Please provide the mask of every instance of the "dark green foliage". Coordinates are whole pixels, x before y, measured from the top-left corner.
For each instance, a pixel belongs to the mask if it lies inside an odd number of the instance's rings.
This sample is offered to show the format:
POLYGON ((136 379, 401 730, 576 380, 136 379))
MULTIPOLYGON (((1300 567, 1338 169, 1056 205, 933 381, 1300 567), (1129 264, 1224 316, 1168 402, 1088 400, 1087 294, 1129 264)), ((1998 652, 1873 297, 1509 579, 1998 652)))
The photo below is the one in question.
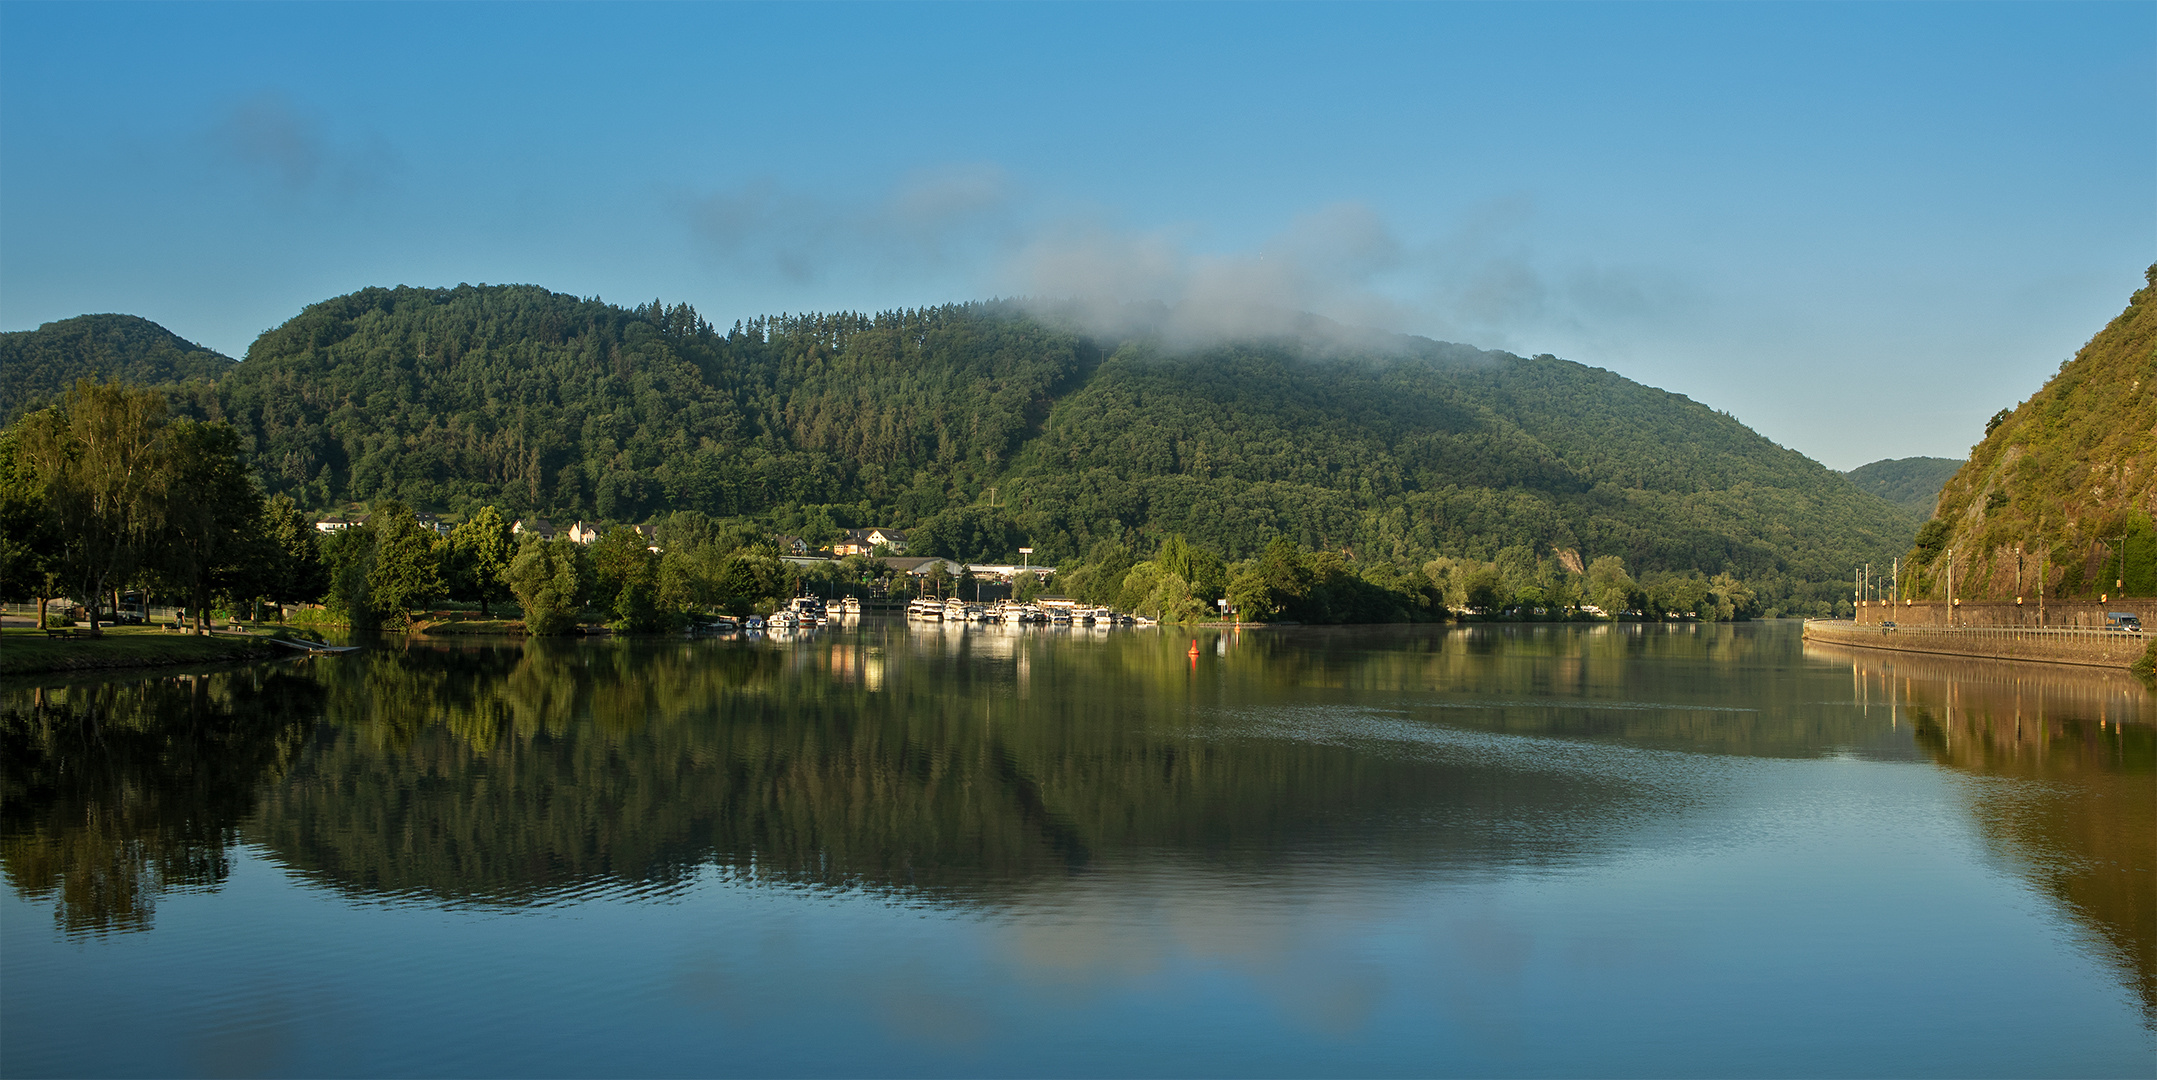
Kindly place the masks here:
POLYGON ((53 533, 59 524, 47 510, 45 486, 29 462, 19 453, 20 433, 11 428, 0 432, 0 587, 10 599, 32 595, 49 596, 57 590, 60 566, 56 557, 60 545, 53 533))
POLYGON ((1848 472, 1848 477, 1862 489, 1899 506, 1923 519, 1931 517, 1942 487, 1964 463, 1960 460, 1931 457, 1912 457, 1877 461, 1848 472))
POLYGON ((910 555, 947 557, 964 563, 1001 562, 1027 543, 1024 534, 1010 517, 996 509, 980 506, 952 507, 929 517, 909 533, 907 550, 910 555))
POLYGON ((203 626, 214 595, 254 598, 268 592, 275 581, 279 552, 265 526, 263 501, 240 454, 238 434, 226 423, 201 423, 183 418, 170 424, 164 433, 165 479, 161 487, 160 525, 148 543, 149 561, 163 579, 185 596, 198 626, 203 626))
POLYGON ((659 607, 659 584, 660 556, 652 552, 642 534, 630 527, 615 527, 588 549, 593 574, 592 605, 608 616, 613 629, 632 632, 650 632, 665 628, 670 623, 659 607))
POLYGON ((100 383, 85 378, 77 382, 63 402, 27 416, 11 430, 13 467, 18 477, 34 491, 42 526, 32 533, 41 581, 9 581, 5 586, 17 595, 63 583, 71 595, 90 609, 93 630, 109 588, 131 581, 141 570, 164 526, 163 512, 172 506, 167 404, 157 393, 111 381, 100 383))
POLYGON ((503 579, 515 554, 515 544, 510 525, 492 505, 482 508, 465 522, 456 527, 451 537, 447 577, 451 596, 459 598, 479 601, 483 615, 491 615, 491 601, 503 594, 503 579))
POLYGON ((1919 530, 1914 546, 1913 561, 1922 564, 1929 563, 1940 555, 1952 533, 1952 528, 1947 521, 1935 518, 1927 521, 1919 530))
POLYGON ((574 628, 577 615, 583 609, 592 586, 593 575, 585 549, 563 538, 525 541, 507 572, 507 582, 522 609, 527 632, 541 637, 566 633, 574 628))
POLYGON ((1401 338, 1395 353, 1347 357, 1289 342, 1228 347, 1170 357, 1138 343, 1119 349, 1081 390, 1061 402, 1018 466, 1014 515, 1036 543, 1066 553, 1132 530, 1176 531, 1234 557, 1255 554, 1273 535, 1371 560, 1421 561, 1441 552, 1487 558, 1505 547, 1618 555, 1642 569, 1730 570, 1788 591, 1832 580, 1852 561, 1885 560, 1915 531, 1915 520, 1852 488, 1843 478, 1702 405, 1547 355, 1529 359, 1401 338))
POLYGON ((413 608, 423 608, 446 591, 440 571, 448 545, 435 533, 422 527, 412 510, 399 501, 386 500, 376 505, 366 522, 375 539, 374 559, 368 574, 368 588, 377 612, 404 622, 413 608))
POLYGON ((968 500, 1018 449, 1090 354, 1079 339, 989 304, 867 315, 758 319, 721 335, 688 307, 651 304, 630 310, 523 286, 452 289, 370 289, 314 305, 254 343, 245 362, 217 387, 218 407, 252 432, 267 485, 324 506, 388 496, 455 511, 492 502, 508 513, 638 520, 675 508, 721 515, 765 514, 806 504, 870 502, 897 509, 908 525, 968 500))
MULTIPOLYGON (((822 540, 840 528, 879 525, 912 529, 909 552, 976 562, 1009 560, 1030 544, 1038 561, 1074 569, 1059 587, 1094 602, 1114 602, 1141 554, 1176 534, 1212 563, 1169 572, 1203 605, 1229 590, 1226 562, 1256 556, 1275 536, 1339 559, 1340 598, 1375 580, 1409 579, 1434 556, 1488 559, 1517 548, 1532 567, 1559 551, 1621 558, 1637 572, 1734 572, 1774 598, 1828 598, 1853 562, 1884 562, 1908 543, 1917 523, 1829 471, 1692 401, 1549 356, 1524 358, 1406 337, 1353 345, 1286 339, 1173 353, 1144 338, 1105 345, 1008 304, 969 304, 887 314, 762 318, 721 334, 685 305, 620 308, 524 285, 370 289, 313 305, 260 339, 217 385, 172 390, 180 414, 229 418, 239 429, 265 489, 317 510, 388 498, 458 516, 496 505, 504 516, 641 521, 686 512, 822 540), (1126 547, 1120 567, 1094 555, 1103 543, 1126 547)), ((722 573, 723 553, 661 570, 652 587, 662 606, 759 596, 789 572, 742 563, 722 573)), ((1563 608, 1551 582, 1506 582, 1507 599, 1563 608)), ((457 594, 475 592, 452 560, 457 594)))
POLYGON ((1283 537, 1274 539, 1257 559, 1243 565, 1226 586, 1235 617, 1247 621, 1290 621, 1320 624, 1397 622, 1444 617, 1445 609, 1429 583, 1380 563, 1359 576, 1354 567, 1334 552, 1306 550, 1283 537))
POLYGON ((221 377, 232 367, 233 359, 185 340, 153 322, 132 315, 96 314, 47 323, 35 330, 0 333, 0 424, 12 423, 19 414, 47 400, 59 397, 80 378, 117 379, 125 383, 155 385, 221 377))
POLYGON ((367 524, 326 535, 320 544, 328 585, 323 597, 324 609, 356 629, 366 630, 378 627, 383 617, 371 593, 370 580, 376 553, 375 533, 367 524))
POLYGON ((328 587, 328 576, 320 545, 321 533, 289 497, 281 495, 268 500, 264 513, 264 526, 271 549, 264 594, 274 600, 312 600, 323 595, 328 587))

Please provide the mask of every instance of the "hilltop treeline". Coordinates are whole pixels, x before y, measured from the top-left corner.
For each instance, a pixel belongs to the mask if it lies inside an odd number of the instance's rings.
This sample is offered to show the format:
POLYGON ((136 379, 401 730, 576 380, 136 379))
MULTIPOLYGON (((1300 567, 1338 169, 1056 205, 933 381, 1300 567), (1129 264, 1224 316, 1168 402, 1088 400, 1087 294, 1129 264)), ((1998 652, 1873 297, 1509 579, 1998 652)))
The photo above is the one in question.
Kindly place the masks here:
POLYGON ((233 367, 233 359, 181 338, 155 323, 133 315, 93 314, 47 323, 34 330, 0 333, 0 424, 13 422, 27 406, 61 395, 82 376, 154 385, 216 379, 233 367))
POLYGON ((1550 356, 1527 358, 1412 338, 1349 340, 1321 333, 1171 352, 1147 334, 1105 341, 1011 303, 976 303, 878 314, 780 316, 717 329, 687 305, 615 306, 524 285, 369 289, 316 304, 260 338, 223 377, 166 387, 179 415, 233 424, 265 490, 315 512, 388 499, 459 517, 493 504, 505 515, 640 522, 684 510, 822 541, 846 526, 910 528, 909 553, 1001 561, 1032 545, 1038 562, 1074 563, 1105 541, 1150 556, 1172 533, 1228 562, 1258 557, 1277 536, 1365 569, 1381 562, 1408 576, 1436 558, 1491 560, 1508 547, 1584 561, 1616 555, 1637 573, 1736 574, 1774 601, 1825 602, 1853 563, 1883 561, 1908 545, 1917 522, 1815 463, 1688 399, 1550 356))
POLYGON ((1910 511, 1922 520, 1932 516, 1941 488, 1962 467, 1962 460, 1920 456, 1900 459, 1882 459, 1849 471, 1846 475, 1861 488, 1910 511))

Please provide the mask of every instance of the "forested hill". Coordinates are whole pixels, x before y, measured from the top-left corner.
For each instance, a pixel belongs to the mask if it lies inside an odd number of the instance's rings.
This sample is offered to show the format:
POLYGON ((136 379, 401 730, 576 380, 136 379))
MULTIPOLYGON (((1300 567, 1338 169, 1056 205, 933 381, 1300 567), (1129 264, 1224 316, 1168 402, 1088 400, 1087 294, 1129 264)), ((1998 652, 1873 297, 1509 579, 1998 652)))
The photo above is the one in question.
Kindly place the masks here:
POLYGON ((2157 452, 2157 264, 2123 310, 2028 400, 1993 417, 1964 467, 1943 487, 1936 516, 1922 531, 1910 558, 1919 595, 1941 595, 1951 553, 1958 597, 2003 597, 2015 595, 2019 559, 2024 591, 2034 593, 2041 562, 2051 595, 2117 595, 2146 596, 2157 595, 2157 452))
POLYGON ((1846 473, 1860 488, 1905 508, 1921 519, 1930 517, 1936 505, 1939 493, 1944 485, 1965 463, 1961 460, 1922 456, 1873 462, 1846 473))
POLYGON ((1838 581, 1849 565, 1906 549, 1917 522, 1831 471, 1688 399, 1550 356, 1529 359, 1409 338, 1355 348, 1280 341, 1168 356, 1142 339, 1103 343, 1007 304, 971 304, 876 315, 780 316, 716 330, 686 306, 621 308, 523 286, 371 289, 316 304, 254 343, 245 362, 182 408, 231 418, 249 437, 267 485, 319 508, 390 496, 453 513, 489 501, 511 513, 638 520, 672 508, 761 517, 789 531, 876 524, 915 528, 917 546, 963 558, 1005 557, 1030 540, 1041 560, 1069 559, 1110 538, 1150 550, 1154 538, 1178 531, 1231 557, 1253 554, 1276 534, 1374 559, 1418 560, 1439 554, 1487 556, 1511 544, 1624 556, 1636 569, 1730 569, 1770 584, 1777 575, 1838 581))
POLYGON ((119 378, 127 382, 153 384, 180 382, 196 377, 216 379, 235 363, 231 358, 183 339, 156 323, 133 315, 93 314, 43 324, 35 330, 0 333, 0 424, 9 423, 29 405, 57 396, 81 377, 119 378))
POLYGON ((1311 545, 1406 562, 1430 552, 1487 557, 1505 545, 1619 555, 1636 567, 1723 569, 1769 583, 1780 574, 1826 582, 1913 532, 1916 521, 1828 469, 1691 400, 1548 355, 1531 358, 1404 338, 1384 354, 1343 356, 1308 343, 1246 344, 1169 357, 1138 343, 1125 344, 1079 391, 1060 402, 1015 471, 1016 503, 1033 536, 1068 550, 1129 521, 1211 542, 1236 555, 1278 531, 1311 545))

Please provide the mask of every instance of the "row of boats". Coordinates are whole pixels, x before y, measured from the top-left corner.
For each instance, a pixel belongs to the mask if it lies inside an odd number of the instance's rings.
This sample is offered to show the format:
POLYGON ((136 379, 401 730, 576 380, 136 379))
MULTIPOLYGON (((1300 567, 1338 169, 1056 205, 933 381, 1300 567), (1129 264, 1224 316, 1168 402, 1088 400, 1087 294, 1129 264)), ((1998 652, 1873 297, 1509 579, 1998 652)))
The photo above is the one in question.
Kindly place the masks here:
POLYGON ((905 613, 909 620, 941 622, 1032 624, 1134 625, 1151 624, 1158 621, 1147 617, 1129 615, 1106 608, 1050 607, 1005 601, 990 604, 968 603, 956 599, 940 600, 923 598, 910 602, 905 613))
MULTIPOLYGON (((1078 624, 1094 626, 1153 625, 1156 619, 1120 613, 1108 608, 1050 607, 1015 602, 967 603, 957 600, 916 599, 907 605, 906 616, 911 621, 947 623, 1078 624)), ((796 597, 787 607, 767 616, 752 615, 741 618, 720 617, 701 628, 708 632, 764 631, 812 626, 838 619, 857 618, 864 612, 859 598, 847 597, 827 604, 817 597, 796 597)))

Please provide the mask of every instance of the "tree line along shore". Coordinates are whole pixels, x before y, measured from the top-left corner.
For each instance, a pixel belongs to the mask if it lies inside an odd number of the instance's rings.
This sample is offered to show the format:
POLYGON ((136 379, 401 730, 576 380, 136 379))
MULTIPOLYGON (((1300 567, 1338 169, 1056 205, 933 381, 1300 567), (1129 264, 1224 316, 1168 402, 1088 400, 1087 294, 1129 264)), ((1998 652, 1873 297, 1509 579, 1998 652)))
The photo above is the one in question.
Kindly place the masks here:
MULTIPOLYGON (((366 628, 411 626, 444 604, 476 609, 482 625, 547 636, 594 624, 625 632, 665 632, 716 614, 767 613, 799 593, 907 598, 921 592, 958 594, 970 583, 940 565, 916 578, 869 554, 808 563, 783 559, 768 520, 718 518, 688 509, 657 516, 642 529, 617 524, 589 543, 512 532, 512 521, 488 504, 445 529, 431 526, 399 499, 378 499, 357 525, 325 533, 289 494, 265 495, 232 425, 172 415, 153 388, 84 379, 56 405, 27 414, 0 434, 0 507, 8 600, 37 600, 40 628, 58 623, 49 601, 67 597, 95 632, 119 607, 122 594, 163 597, 185 608, 195 635, 208 634, 218 614, 366 628)), ((1310 547, 1277 535, 1252 557, 1236 560, 1172 533, 1146 551, 1105 539, 1043 579, 1021 575, 1015 587, 1023 600, 1043 590, 1172 622, 1219 618, 1223 599, 1239 621, 1317 623, 1424 621, 1461 617, 1555 619, 1621 615, 1645 618, 1742 619, 1762 613, 1752 590, 1730 573, 1629 573, 1621 559, 1511 546, 1487 560, 1440 557, 1409 567, 1310 547)))
POLYGON ((1618 558, 1634 576, 1727 574, 1746 583, 1763 614, 1828 614, 1848 566, 1908 551, 1917 517, 1703 404, 1583 364, 1300 320, 1292 330, 1245 339, 1185 343, 1149 324, 1144 310, 1112 333, 1038 303, 968 303, 899 311, 758 317, 721 330, 684 304, 618 306, 526 285, 364 289, 314 304, 256 339, 240 362, 217 357, 133 316, 87 316, 1 336, 0 421, 54 402, 83 374, 119 375, 164 394, 173 417, 232 424, 261 489, 319 518, 393 501, 461 523, 489 505, 508 518, 656 523, 681 510, 794 537, 875 526, 905 530, 910 554, 976 565, 1006 560, 1021 546, 1068 572, 1106 541, 1145 562, 1173 535, 1232 564, 1259 559, 1275 538, 1345 558, 1360 577, 1381 562, 1408 579, 1439 558, 1514 565, 1520 548, 1537 560, 1618 558))

